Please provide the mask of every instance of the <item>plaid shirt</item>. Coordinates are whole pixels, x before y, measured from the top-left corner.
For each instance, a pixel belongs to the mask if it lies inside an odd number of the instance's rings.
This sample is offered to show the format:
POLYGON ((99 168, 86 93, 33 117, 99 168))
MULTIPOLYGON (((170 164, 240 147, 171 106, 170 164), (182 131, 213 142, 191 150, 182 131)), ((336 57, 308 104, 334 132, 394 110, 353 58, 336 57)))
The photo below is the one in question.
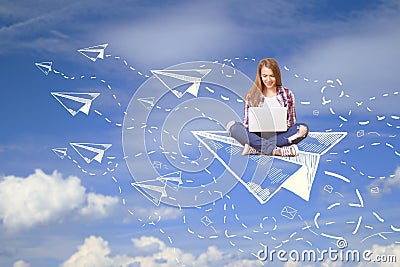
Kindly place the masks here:
MULTIPOLYGON (((277 99, 281 106, 286 107, 287 107, 287 126, 288 128, 294 124, 296 123, 296 119, 295 102, 294 94, 287 88, 280 86, 281 87, 277 87, 277 99)), ((244 116, 243 123, 246 128, 248 128, 248 111, 250 106, 248 102, 246 101, 245 100, 244 111, 244 116)), ((258 105, 259 107, 263 106, 265 100, 265 96, 261 93, 261 99, 259 104, 258 105)))

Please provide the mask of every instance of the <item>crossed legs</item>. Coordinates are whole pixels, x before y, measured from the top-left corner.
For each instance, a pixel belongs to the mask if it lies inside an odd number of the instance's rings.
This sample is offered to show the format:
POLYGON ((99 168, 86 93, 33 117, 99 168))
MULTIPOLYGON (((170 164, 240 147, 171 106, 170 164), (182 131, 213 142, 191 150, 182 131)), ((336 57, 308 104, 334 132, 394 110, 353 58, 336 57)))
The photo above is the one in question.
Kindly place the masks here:
POLYGON ((298 156, 298 149, 296 145, 298 143, 306 137, 308 133, 308 126, 303 123, 297 123, 290 127, 287 132, 278 133, 266 138, 261 137, 254 133, 249 132, 247 128, 240 122, 231 121, 227 124, 226 129, 231 137, 235 138, 238 142, 244 146, 243 155, 252 154, 260 154, 280 156, 298 156))

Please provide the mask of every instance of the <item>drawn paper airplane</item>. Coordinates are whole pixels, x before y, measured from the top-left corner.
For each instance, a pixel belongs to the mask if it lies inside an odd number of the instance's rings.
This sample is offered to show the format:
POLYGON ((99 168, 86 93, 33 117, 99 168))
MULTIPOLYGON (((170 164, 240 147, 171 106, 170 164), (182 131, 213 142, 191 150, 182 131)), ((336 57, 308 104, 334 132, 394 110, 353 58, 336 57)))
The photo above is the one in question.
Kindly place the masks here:
POLYGON ((181 177, 181 171, 178 171, 167 174, 166 174, 155 179, 159 180, 176 191, 178 190, 180 185, 183 184, 181 177))
POLYGON ((65 159, 63 158, 67 155, 66 151, 67 153, 67 148, 56 148, 52 149, 53 152, 62 159, 65 159))
POLYGON ((147 97, 149 98, 139 98, 137 99, 146 109, 150 110, 154 105, 154 99, 156 98, 152 97, 147 97))
POLYGON ((70 144, 80 156, 84 159, 86 163, 90 163, 94 160, 100 163, 101 163, 103 157, 106 150, 110 148, 113 144, 105 144, 85 143, 70 143, 70 144))
POLYGON ((250 156, 248 161, 241 160, 247 166, 237 166, 240 164, 228 164, 231 157, 243 157, 240 154, 242 147, 236 140, 228 136, 225 131, 192 131, 192 133, 214 156, 237 180, 245 186, 248 190, 261 204, 265 203, 283 187, 307 201, 309 200, 310 193, 319 162, 320 156, 324 154, 344 137, 347 133, 340 132, 338 133, 309 133, 308 137, 299 144, 300 151, 300 155, 294 158, 276 157, 260 155, 254 155, 250 156), (224 146, 220 148, 211 145, 216 142, 224 146), (227 152, 232 153, 230 158, 229 156, 227 152))
POLYGON ((62 106, 73 116, 75 116, 78 112, 82 112, 88 115, 92 102, 92 101, 100 95, 100 93, 81 93, 61 92, 50 92, 62 106))
POLYGON ((158 207, 161 202, 162 198, 167 196, 166 189, 165 190, 166 184, 157 179, 152 179, 154 180, 149 180, 138 182, 131 183, 132 187, 133 186, 141 193, 158 207), (146 190, 151 190, 153 194, 148 194, 146 190), (154 194, 155 193, 158 195, 154 196, 154 194))
POLYGON ((105 49, 108 45, 109 44, 101 44, 103 45, 99 45, 85 48, 79 49, 77 51, 94 62, 98 59, 104 59, 104 55, 105 49))
POLYGON ((185 93, 189 93, 196 97, 197 97, 201 81, 212 69, 191 69, 187 70, 150 70, 155 76, 164 85, 171 91, 175 94, 176 97, 181 98, 185 93), (190 87, 183 86, 189 84, 187 83, 191 83, 190 87), (184 89, 181 88, 184 87, 184 89))
POLYGON ((35 63, 36 66, 46 75, 48 75, 49 72, 52 71, 52 62, 43 62, 39 63, 35 63))
POLYGON ((260 156, 253 155, 248 158, 241 156, 242 146, 235 140, 227 135, 226 131, 192 131, 192 134, 199 140, 201 144, 209 150, 214 156, 226 169, 239 182, 262 204, 268 202, 284 185, 287 180, 296 179, 306 175, 307 171, 306 167, 296 163, 289 163, 284 159, 280 157, 260 156), (220 146, 212 146, 216 141, 220 146), (234 164, 229 164, 233 157, 234 164))

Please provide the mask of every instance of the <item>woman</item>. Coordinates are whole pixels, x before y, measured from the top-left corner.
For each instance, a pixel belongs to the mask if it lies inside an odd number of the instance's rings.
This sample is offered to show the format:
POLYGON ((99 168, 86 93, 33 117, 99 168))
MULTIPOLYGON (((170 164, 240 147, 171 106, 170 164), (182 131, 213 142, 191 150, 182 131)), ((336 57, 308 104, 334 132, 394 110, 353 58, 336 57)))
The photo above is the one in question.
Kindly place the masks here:
POLYGON ((256 77, 254 83, 245 96, 244 115, 243 123, 239 122, 231 121, 227 124, 226 129, 232 137, 245 146, 241 155, 258 154, 262 154, 276 156, 283 156, 294 157, 299 155, 297 144, 307 136, 308 132, 308 126, 303 123, 296 123, 295 99, 293 93, 288 89, 282 86, 281 73, 277 62, 271 58, 266 58, 259 61, 256 77), (261 107, 270 102, 278 102, 280 106, 287 107, 287 131, 283 132, 273 133, 267 136, 256 133, 249 132, 248 127, 248 113, 249 107, 261 107))

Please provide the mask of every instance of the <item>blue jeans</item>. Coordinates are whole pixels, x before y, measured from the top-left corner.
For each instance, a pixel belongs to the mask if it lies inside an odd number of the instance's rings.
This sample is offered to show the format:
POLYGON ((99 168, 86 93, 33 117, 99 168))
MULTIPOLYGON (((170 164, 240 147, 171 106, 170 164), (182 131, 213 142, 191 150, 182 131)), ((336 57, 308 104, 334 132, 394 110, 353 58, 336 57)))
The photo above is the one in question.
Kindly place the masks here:
POLYGON ((240 122, 235 122, 231 127, 229 132, 230 136, 237 140, 242 145, 248 144, 254 148, 258 151, 262 152, 267 155, 271 155, 274 149, 278 147, 288 146, 292 144, 296 144, 303 140, 307 136, 308 132, 308 126, 303 123, 297 123, 291 126, 286 132, 270 133, 255 133, 251 132, 240 122), (296 138, 290 142, 289 139, 299 132, 300 125, 307 127, 307 132, 304 136, 300 136, 296 138))

